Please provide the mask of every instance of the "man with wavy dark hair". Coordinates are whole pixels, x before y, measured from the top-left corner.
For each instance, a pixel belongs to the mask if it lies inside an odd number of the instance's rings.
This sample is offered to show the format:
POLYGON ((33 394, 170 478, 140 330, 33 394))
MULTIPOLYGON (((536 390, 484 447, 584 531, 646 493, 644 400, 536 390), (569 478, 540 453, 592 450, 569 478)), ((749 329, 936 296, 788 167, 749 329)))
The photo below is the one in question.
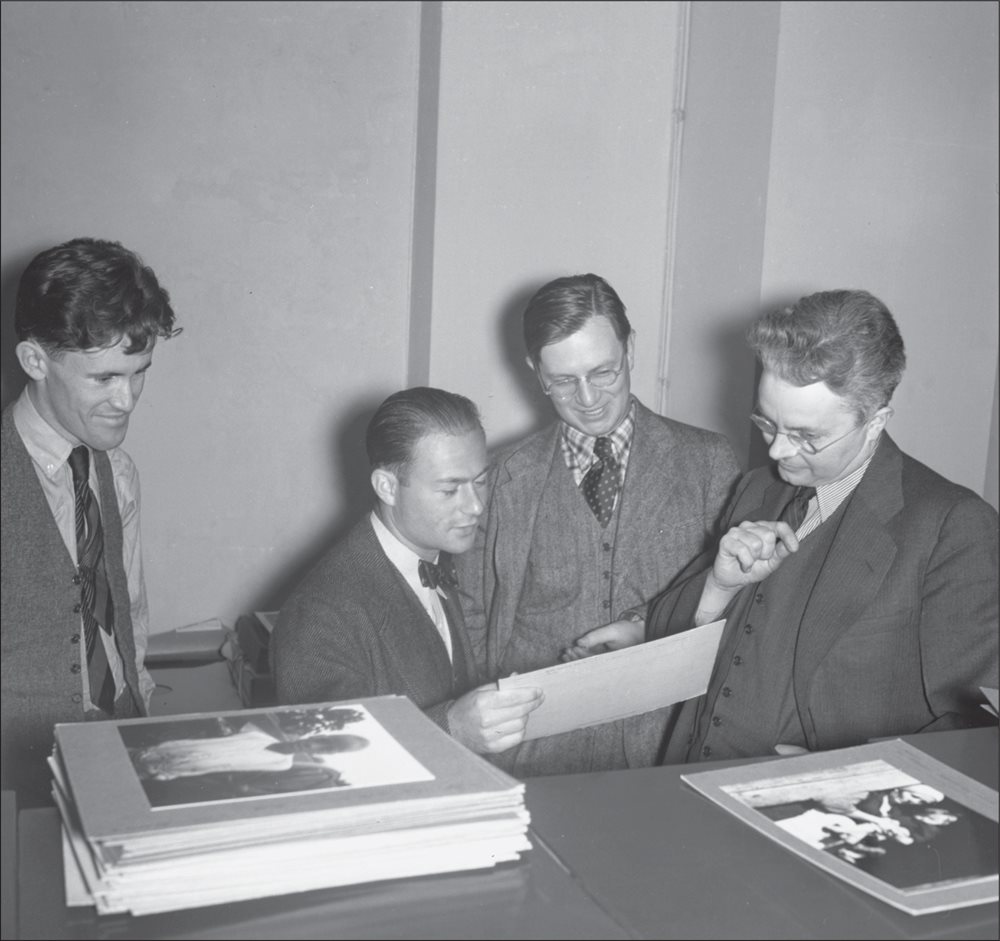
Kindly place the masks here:
POLYGON ((16 356, 29 381, 19 397, 2 412, 2 608, 3 786, 14 788, 23 807, 48 802, 50 781, 46 765, 56 722, 145 715, 154 684, 143 666, 149 619, 143 576, 139 529, 140 490, 136 466, 121 448, 158 340, 177 334, 169 296, 139 256, 115 242, 80 237, 37 254, 22 274, 15 307, 16 356))
MULTIPOLYGON (((863 290, 834 290, 804 296, 792 307, 766 314, 751 327, 748 338, 762 368, 752 420, 768 444, 771 463, 744 475, 725 514, 726 532, 717 548, 649 606, 645 638, 653 639, 725 617, 726 625, 707 693, 677 708, 663 760, 675 763, 841 748, 879 738, 989 723, 981 690, 998 686, 998 519, 996 511, 975 493, 948 480, 901 451, 885 429, 894 411, 889 403, 906 365, 903 342, 892 314, 880 300, 863 290)), ((641 631, 597 630, 577 642, 577 656, 602 642, 617 648, 643 639, 641 631)))

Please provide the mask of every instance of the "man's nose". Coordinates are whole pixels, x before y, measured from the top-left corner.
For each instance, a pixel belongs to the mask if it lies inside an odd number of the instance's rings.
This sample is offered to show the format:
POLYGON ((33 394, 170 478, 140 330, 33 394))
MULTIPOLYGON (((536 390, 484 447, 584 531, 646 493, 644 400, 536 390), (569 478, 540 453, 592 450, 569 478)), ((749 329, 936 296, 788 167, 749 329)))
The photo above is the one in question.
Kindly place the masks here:
POLYGON ((120 411, 130 413, 134 408, 136 404, 138 396, 138 390, 133 388, 132 383, 126 379, 116 384, 111 399, 113 405, 120 411))
POLYGON ((770 458, 776 461, 793 456, 798 453, 799 449, 795 446, 792 443, 784 433, 778 432, 769 447, 768 452, 770 458))
POLYGON ((592 386, 585 377, 578 379, 577 394, 578 400, 585 406, 593 405, 597 400, 599 396, 599 391, 592 386))

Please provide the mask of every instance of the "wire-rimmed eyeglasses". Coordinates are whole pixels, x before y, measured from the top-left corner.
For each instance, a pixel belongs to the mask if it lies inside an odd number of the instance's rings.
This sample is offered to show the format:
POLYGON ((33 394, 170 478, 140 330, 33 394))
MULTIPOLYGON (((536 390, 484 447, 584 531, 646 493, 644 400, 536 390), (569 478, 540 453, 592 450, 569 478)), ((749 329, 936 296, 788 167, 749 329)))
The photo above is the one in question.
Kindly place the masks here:
POLYGON ((817 454, 846 437, 863 426, 865 422, 856 425, 843 434, 821 445, 817 446, 812 438, 795 432, 780 432, 772 421, 757 413, 751 413, 750 420, 760 431, 769 445, 779 435, 784 435, 791 446, 804 453, 810 455, 817 454))
POLYGON ((585 383, 593 388, 604 389, 612 387, 618 380, 627 365, 627 350, 623 355, 618 367, 613 369, 608 367, 596 369, 582 377, 568 376, 554 379, 547 385, 542 381, 542 387, 545 394, 560 401, 565 401, 574 397, 579 391, 581 383, 585 383))

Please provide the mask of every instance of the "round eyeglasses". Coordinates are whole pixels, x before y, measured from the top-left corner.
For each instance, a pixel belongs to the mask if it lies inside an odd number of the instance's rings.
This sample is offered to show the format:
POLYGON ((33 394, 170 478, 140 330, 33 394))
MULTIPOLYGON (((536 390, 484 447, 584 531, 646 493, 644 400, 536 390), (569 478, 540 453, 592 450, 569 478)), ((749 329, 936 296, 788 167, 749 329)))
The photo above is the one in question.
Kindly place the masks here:
POLYGON ((810 438, 794 432, 790 433, 778 431, 774 423, 760 414, 752 413, 750 417, 751 422, 759 429, 769 445, 779 435, 784 435, 789 443, 800 452, 810 455, 815 455, 843 439, 863 426, 866 422, 856 425, 843 434, 819 446, 814 443, 810 438))
POLYGON ((579 391, 582 382, 594 388, 603 389, 612 387, 617 381, 625 369, 627 358, 627 351, 623 356, 618 367, 614 369, 606 367, 594 370, 582 377, 561 377, 551 381, 548 385, 542 382, 542 387, 545 394, 560 401, 566 401, 574 397, 579 391))

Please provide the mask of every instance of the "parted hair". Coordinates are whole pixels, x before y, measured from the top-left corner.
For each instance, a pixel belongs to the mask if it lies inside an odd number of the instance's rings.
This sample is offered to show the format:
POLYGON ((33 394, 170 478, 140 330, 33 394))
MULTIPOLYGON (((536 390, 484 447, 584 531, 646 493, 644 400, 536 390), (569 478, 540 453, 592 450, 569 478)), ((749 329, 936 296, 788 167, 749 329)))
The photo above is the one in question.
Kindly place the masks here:
POLYGON ((588 273, 559 278, 544 284, 531 298, 523 313, 523 334, 526 351, 531 360, 537 365, 541 348, 576 334, 592 317, 599 316, 607 318, 611 323, 618 339, 624 344, 632 332, 623 302, 608 282, 594 274, 588 273))
POLYGON ((49 353, 107 348, 124 340, 126 354, 145 352, 159 337, 168 338, 181 331, 174 327, 175 316, 167 291, 161 287, 152 269, 144 264, 140 257, 117 242, 88 238, 76 238, 35 255, 22 274, 16 298, 15 329, 18 340, 36 339, 49 353))
POLYGON ((792 306, 765 314, 750 327, 746 339, 762 365, 785 381, 800 386, 822 381, 835 393, 848 401, 862 420, 889 403, 906 367, 904 344, 893 316, 882 301, 863 290, 832 290, 804 296, 792 306))
POLYGON ((483 432, 479 411, 471 400, 462 395, 431 387, 415 387, 392 394, 382 402, 368 424, 366 436, 366 449, 371 470, 382 468, 392 471, 402 478, 413 457, 416 445, 423 438, 432 434, 460 435, 475 431, 483 432))

